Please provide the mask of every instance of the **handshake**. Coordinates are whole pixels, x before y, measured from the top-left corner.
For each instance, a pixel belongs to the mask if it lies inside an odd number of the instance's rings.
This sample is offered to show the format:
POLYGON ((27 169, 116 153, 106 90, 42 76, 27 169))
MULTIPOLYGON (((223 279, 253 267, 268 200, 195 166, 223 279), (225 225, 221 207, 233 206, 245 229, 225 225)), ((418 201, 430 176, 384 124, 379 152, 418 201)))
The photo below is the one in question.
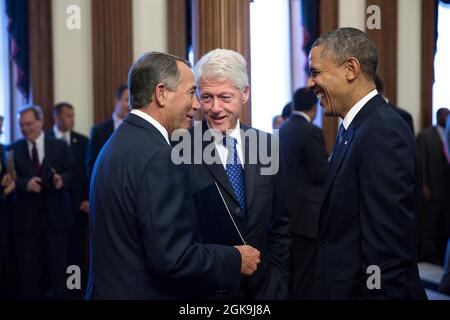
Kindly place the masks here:
POLYGON ((242 245, 240 246, 235 246, 235 248, 239 250, 241 257, 241 274, 244 275, 249 276, 253 274, 257 269, 257 267, 260 262, 260 252, 256 249, 248 245, 242 245))

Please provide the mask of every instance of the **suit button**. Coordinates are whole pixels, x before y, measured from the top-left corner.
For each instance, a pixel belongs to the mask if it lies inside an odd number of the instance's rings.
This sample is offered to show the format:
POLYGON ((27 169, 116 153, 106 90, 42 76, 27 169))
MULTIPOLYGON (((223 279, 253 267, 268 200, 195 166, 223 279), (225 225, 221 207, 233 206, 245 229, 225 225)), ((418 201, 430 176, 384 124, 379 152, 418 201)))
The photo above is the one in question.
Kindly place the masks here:
POLYGON ((235 214, 240 214, 241 213, 241 209, 239 208, 240 207, 236 208, 235 212, 237 213, 235 214))
POLYGON ((326 240, 320 240, 319 242, 319 246, 324 246, 326 244, 326 240))

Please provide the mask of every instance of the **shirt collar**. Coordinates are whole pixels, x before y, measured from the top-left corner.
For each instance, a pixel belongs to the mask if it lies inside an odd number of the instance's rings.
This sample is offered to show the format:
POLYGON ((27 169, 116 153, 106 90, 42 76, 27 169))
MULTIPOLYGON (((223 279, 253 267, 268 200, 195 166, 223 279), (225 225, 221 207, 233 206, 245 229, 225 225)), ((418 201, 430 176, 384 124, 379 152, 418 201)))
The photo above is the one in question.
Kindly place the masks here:
MULTIPOLYGON (((44 134, 42 130, 39 136, 38 136, 34 142, 35 142, 37 147, 38 146, 44 145, 44 134)), ((33 141, 29 140, 27 140, 30 145, 34 144, 33 143, 33 141)))
POLYGON ((359 112, 366 104, 368 101, 378 94, 378 91, 375 89, 369 93, 355 104, 349 111, 345 117, 343 121, 343 125, 346 130, 347 130, 353 120, 359 112))
POLYGON ((155 119, 146 113, 142 111, 137 109, 133 109, 132 111, 131 109, 131 113, 142 118, 148 122, 152 125, 161 133, 168 144, 170 145, 169 137, 168 135, 168 131, 155 119))
POLYGON ((311 118, 305 113, 301 111, 298 111, 294 110, 293 109, 292 114, 298 115, 303 117, 309 122, 311 122, 311 118))
POLYGON ((56 138, 59 139, 63 138, 65 133, 59 130, 56 124, 53 127, 53 131, 55 135, 56 138))

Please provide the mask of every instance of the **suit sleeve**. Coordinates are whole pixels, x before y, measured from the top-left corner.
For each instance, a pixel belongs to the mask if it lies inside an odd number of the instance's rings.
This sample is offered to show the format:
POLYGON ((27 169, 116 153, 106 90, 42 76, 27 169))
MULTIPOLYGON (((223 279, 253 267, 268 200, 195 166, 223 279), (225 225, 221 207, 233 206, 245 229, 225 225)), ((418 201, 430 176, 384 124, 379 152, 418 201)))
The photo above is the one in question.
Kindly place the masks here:
POLYGON ((174 165, 170 157, 170 147, 158 152, 151 161, 143 174, 137 205, 138 224, 140 229, 146 256, 146 263, 149 269, 163 277, 173 280, 186 281, 201 283, 201 288, 207 288, 211 290, 224 289, 232 290, 239 286, 241 262, 239 251, 235 248, 216 245, 204 245, 194 242, 194 208, 187 182, 185 167, 174 165))
POLYGON ((415 263, 414 244, 415 221, 414 204, 415 187, 417 183, 417 161, 413 144, 404 133, 399 132, 395 127, 386 125, 373 127, 365 133, 364 142, 359 151, 359 166, 358 170, 360 187, 359 193, 360 199, 361 251, 363 263, 361 273, 367 274, 368 267, 374 265, 379 267, 381 271, 381 290, 368 290, 366 283, 362 284, 362 289, 365 296, 370 299, 404 299, 409 297, 407 278, 407 273, 411 265, 415 263))

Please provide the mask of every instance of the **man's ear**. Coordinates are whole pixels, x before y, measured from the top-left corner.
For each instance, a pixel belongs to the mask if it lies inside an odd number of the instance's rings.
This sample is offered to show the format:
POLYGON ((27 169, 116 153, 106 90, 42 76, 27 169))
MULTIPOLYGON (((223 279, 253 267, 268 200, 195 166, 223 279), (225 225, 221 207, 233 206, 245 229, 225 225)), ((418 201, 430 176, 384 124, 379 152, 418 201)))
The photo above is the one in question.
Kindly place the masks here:
POLYGON ((347 62, 346 77, 348 81, 352 81, 357 78, 357 76, 361 73, 361 69, 360 62, 354 57, 350 57, 347 62))
POLYGON ((164 83, 160 83, 156 86, 154 94, 155 98, 155 102, 160 106, 165 106, 167 100, 168 94, 167 88, 166 87, 164 83))
POLYGON ((248 101, 250 93, 250 85, 249 87, 248 83, 243 91, 242 99, 242 103, 244 104, 248 101))

